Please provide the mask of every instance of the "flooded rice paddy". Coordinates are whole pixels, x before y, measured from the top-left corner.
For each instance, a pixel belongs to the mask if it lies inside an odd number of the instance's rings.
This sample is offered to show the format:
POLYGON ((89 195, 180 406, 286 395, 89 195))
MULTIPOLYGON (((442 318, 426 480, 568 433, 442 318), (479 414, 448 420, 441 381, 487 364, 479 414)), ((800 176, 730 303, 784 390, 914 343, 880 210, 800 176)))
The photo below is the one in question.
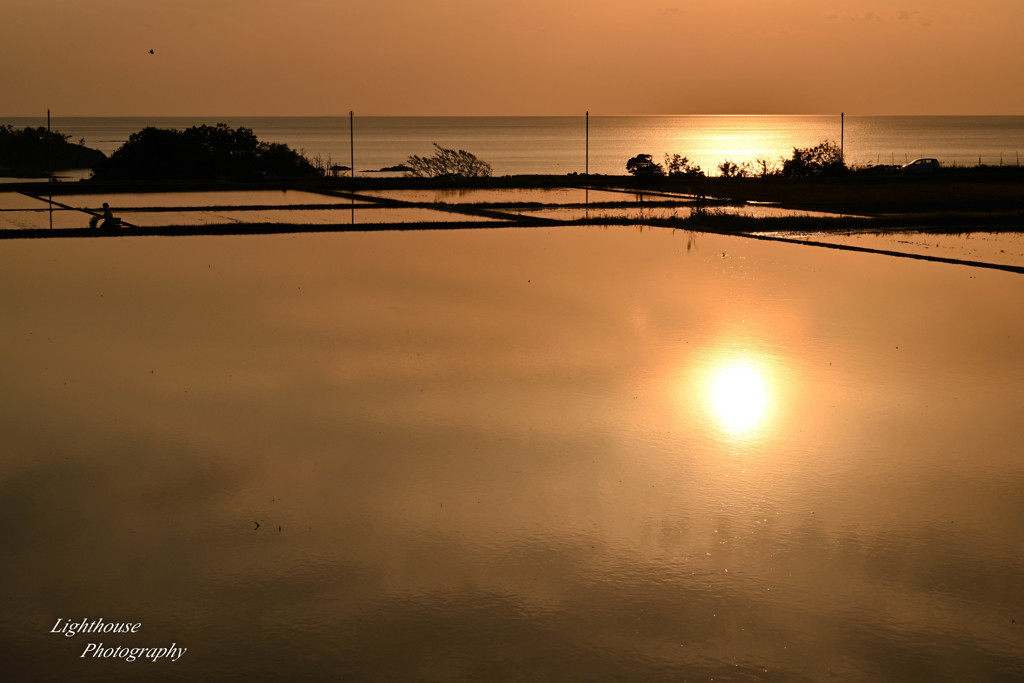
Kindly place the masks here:
POLYGON ((4 239, 0 274, 5 300, 0 485, 3 610, 0 633, 17 680, 778 680, 1012 680, 1024 675, 1024 467, 1023 318, 1013 313, 1024 296, 1024 279, 1013 273, 678 230, 584 226, 230 236, 4 239), (186 648, 178 662, 83 656, 86 646, 186 648), (53 634, 55 621, 140 622, 135 634, 53 634))
MULTIPOLYGON (((520 221, 524 218, 558 222, 603 221, 688 218, 698 206, 695 196, 570 188, 547 189, 429 190, 374 190, 355 194, 273 191, 178 192, 137 194, 30 196, 13 192, 0 192, 0 229, 88 228, 91 219, 102 212, 102 203, 107 202, 127 229, 178 226, 202 227, 227 224, 326 225, 348 226, 394 224, 520 221)), ((824 216, 828 214, 755 204, 721 205, 714 211, 753 217, 824 216)))
POLYGON ((897 252, 904 254, 1014 266, 1024 266, 1024 232, 966 232, 954 234, 930 232, 918 228, 883 232, 825 232, 785 233, 786 238, 812 243, 897 252))

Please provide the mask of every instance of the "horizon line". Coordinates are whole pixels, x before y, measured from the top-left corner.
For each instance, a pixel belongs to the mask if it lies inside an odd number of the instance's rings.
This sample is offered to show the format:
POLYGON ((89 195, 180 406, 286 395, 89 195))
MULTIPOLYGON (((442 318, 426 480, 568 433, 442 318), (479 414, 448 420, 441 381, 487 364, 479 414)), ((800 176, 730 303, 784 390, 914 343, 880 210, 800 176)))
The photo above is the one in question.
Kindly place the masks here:
POLYGON ((973 113, 937 114, 919 113, 911 114, 830 112, 806 113, 689 113, 667 114, 633 113, 597 113, 587 110, 578 113, 546 114, 402 114, 358 113, 352 111, 324 114, 288 114, 204 113, 182 114, 105 114, 87 113, 55 114, 50 110, 42 113, 0 114, 0 120, 7 118, 16 119, 45 118, 48 114, 53 118, 202 118, 346 118, 350 116, 371 118, 574 118, 587 115, 602 118, 632 118, 636 117, 651 118, 700 117, 714 118, 731 117, 743 118, 760 117, 819 117, 848 116, 854 118, 975 118, 1024 117, 1024 113, 991 113, 981 114, 973 113))

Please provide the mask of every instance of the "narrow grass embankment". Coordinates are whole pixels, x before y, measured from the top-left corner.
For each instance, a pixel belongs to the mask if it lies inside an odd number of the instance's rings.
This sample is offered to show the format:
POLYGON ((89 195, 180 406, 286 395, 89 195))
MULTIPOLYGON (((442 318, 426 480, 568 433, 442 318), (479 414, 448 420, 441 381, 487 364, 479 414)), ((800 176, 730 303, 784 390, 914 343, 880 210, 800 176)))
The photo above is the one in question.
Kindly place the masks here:
POLYGON ((941 234, 957 234, 969 232, 1024 232, 1024 210, 1008 211, 987 211, 913 212, 866 215, 839 214, 832 216, 757 217, 717 211, 713 208, 684 218, 665 220, 654 219, 645 222, 652 224, 716 232, 770 232, 777 233, 794 232, 877 232, 914 231, 941 234))

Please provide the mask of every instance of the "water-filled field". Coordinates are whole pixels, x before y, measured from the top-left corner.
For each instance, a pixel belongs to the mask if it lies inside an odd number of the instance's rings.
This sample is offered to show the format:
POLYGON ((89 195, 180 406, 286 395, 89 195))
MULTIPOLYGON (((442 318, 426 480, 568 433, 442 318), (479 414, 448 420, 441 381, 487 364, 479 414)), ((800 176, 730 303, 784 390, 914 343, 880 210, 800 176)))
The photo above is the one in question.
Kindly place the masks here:
MULTIPOLYGON (((230 191, 39 195, 30 196, 19 192, 0 192, 0 229, 89 228, 92 220, 101 215, 106 202, 127 231, 175 226, 195 228, 200 233, 205 227, 223 225, 300 225, 344 227, 393 224, 400 227, 416 223, 515 222, 527 217, 557 222, 630 221, 657 219, 686 219, 699 206, 694 195, 664 192, 638 192, 618 190, 592 190, 582 187, 547 189, 490 189, 370 190, 356 193, 265 190, 230 191)), ((742 202, 717 206, 714 211, 751 217, 824 217, 832 214, 742 202)))
POLYGON ((1022 561, 1024 319, 1012 313, 1024 295, 1024 279, 1012 273, 665 229, 579 227, 277 235, 4 240, 0 258, 5 317, 0 479, 3 610, 0 635, 16 680, 696 680, 1011 680, 1024 674, 1022 561), (63 623, 141 623, 136 633, 54 633, 63 623), (124 660, 129 648, 187 648, 178 658, 124 660))

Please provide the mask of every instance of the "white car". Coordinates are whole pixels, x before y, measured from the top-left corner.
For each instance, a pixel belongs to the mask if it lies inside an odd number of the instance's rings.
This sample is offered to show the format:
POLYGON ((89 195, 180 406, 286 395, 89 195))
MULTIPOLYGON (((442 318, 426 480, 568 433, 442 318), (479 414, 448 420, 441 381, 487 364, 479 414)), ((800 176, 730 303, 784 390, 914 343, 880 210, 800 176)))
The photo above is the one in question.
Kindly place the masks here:
POLYGON ((901 169, 904 174, 928 174, 933 173, 939 169, 940 165, 937 159, 933 158, 920 158, 902 166, 901 169))

